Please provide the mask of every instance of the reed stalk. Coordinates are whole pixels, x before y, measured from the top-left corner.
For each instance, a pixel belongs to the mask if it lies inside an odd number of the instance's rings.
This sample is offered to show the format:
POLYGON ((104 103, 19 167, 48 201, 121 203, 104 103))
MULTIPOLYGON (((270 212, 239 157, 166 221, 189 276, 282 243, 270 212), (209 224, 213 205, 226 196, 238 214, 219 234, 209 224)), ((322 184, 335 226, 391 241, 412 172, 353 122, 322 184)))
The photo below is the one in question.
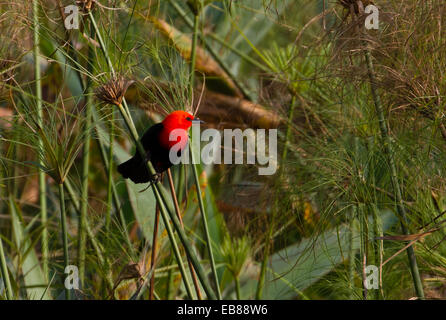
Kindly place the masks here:
POLYGON ((155 266, 156 254, 156 250, 158 243, 157 243, 159 228, 159 223, 160 211, 158 203, 156 206, 156 211, 154 224, 154 228, 152 242, 151 266, 151 270, 153 270, 150 280, 149 299, 149 300, 153 300, 154 299, 154 295, 155 273, 155 266))
POLYGON ((206 246, 208 250, 208 253, 210 261, 212 273, 214 281, 216 288, 217 298, 221 301, 221 295, 220 286, 217 273, 216 268, 215 260, 213 252, 212 243, 210 236, 206 212, 203 199, 201 194, 201 190, 197 168, 195 164, 194 153, 192 146, 192 141, 190 144, 190 150, 191 164, 194 177, 194 180, 197 192, 197 196, 203 225, 205 233, 206 246))
MULTIPOLYGON (((64 269, 66 269, 69 264, 68 240, 67 225, 66 213, 65 206, 65 202, 64 189, 63 182, 62 182, 58 184, 59 186, 59 190, 60 212, 61 221, 62 235, 63 245, 64 265, 64 269)), ((71 300, 71 294, 70 290, 66 287, 65 288, 65 296, 67 300, 71 300)))
MULTIPOLYGON (((93 102, 92 87, 92 81, 90 77, 87 77, 86 90, 86 100, 84 113, 85 121, 83 128, 83 147, 82 170, 81 209, 79 217, 79 233, 78 252, 79 276, 82 288, 84 286, 85 272, 86 240, 87 238, 86 231, 86 217, 88 213, 88 187, 89 165, 90 154, 91 132, 91 123, 93 102)), ((94 62, 94 49, 90 46, 88 50, 88 71, 92 74, 94 62)), ((94 38, 94 31, 91 27, 90 34, 91 38, 94 38)))
MULTIPOLYGON (((36 108, 37 122, 38 127, 42 127, 43 123, 42 96, 41 72, 40 63, 40 50, 39 46, 40 40, 39 6, 39 0, 33 0, 33 14, 34 36, 34 45, 33 49, 34 61, 35 83, 36 108)), ((40 168, 38 173, 39 189, 39 199, 41 222, 42 226, 41 241, 42 263, 43 272, 46 280, 48 280, 49 269, 48 264, 48 259, 49 255, 48 244, 47 213, 46 189, 45 172, 40 168)), ((44 152, 42 140, 40 136, 38 140, 39 158, 39 163, 40 167, 44 167, 42 156, 44 152)))
MULTIPOLYGON (((380 96, 378 92, 376 84, 377 82, 372 59, 370 49, 366 47, 365 56, 369 78, 370 86, 377 116, 378 116, 381 137, 385 154, 390 168, 390 172, 396 203, 397 212, 399 216, 403 234, 408 236, 409 232, 407 228, 408 221, 405 207, 403 201, 401 189, 398 177, 392 144, 380 96)), ((416 293, 419 299, 424 299, 424 293, 421 279, 413 246, 409 246, 406 250, 408 256, 410 268, 416 293)))
POLYGON ((113 146, 114 142, 114 133, 115 129, 114 120, 115 122, 114 110, 112 107, 110 112, 109 129, 109 147, 108 160, 107 177, 108 181, 107 188, 107 209, 105 221, 105 228, 108 239, 110 234, 110 228, 112 211, 113 203, 112 205, 113 199, 113 162, 114 150, 113 146))
MULTIPOLYGON (((256 290, 256 299, 258 300, 262 299, 264 286, 265 282, 267 265, 270 252, 270 248, 273 235, 278 204, 278 195, 276 195, 272 215, 272 217, 265 243, 265 245, 259 278, 259 281, 256 290)), ((282 154, 281 161, 281 165, 279 169, 279 177, 278 181, 280 182, 283 176, 284 164, 286 160, 288 151, 289 142, 291 138, 292 121, 294 116, 294 112, 296 103, 296 97, 297 96, 293 95, 290 105, 290 109, 288 115, 287 128, 285 137, 284 148, 282 154)))
MULTIPOLYGON (((204 228, 206 240, 206 244, 208 251, 211 267, 213 277, 216 289, 217 297, 221 301, 221 295, 219 282, 215 264, 215 261, 213 253, 211 238, 210 238, 208 225, 204 203, 202 197, 197 168, 195 164, 194 153, 191 140, 189 144, 192 170, 194 177, 194 181, 196 186, 197 192, 197 196, 199 204, 203 226, 204 228)), ((190 87, 191 101, 193 101, 195 72, 196 56, 198 38, 199 30, 199 22, 202 6, 201 2, 193 11, 194 14, 193 31, 191 50, 190 69, 189 68, 190 76, 190 87)))
MULTIPOLYGON (((181 214, 178 201, 176 194, 174 185, 170 168, 167 171, 169 185, 171 192, 172 198, 174 202, 174 205, 177 216, 180 222, 182 228, 184 229, 184 225, 181 214)), ((189 268, 194 285, 197 296, 199 300, 202 300, 202 295, 200 290, 199 285, 195 271, 189 257, 187 257, 188 263, 189 268)))

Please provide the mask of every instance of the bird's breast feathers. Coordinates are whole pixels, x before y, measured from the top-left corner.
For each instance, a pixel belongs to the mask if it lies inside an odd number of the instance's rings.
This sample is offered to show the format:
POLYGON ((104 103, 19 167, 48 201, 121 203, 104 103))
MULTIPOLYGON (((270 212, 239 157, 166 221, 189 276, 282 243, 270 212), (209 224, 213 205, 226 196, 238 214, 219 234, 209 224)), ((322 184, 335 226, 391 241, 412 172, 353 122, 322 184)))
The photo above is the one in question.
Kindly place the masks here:
POLYGON ((188 141, 188 134, 186 130, 185 129, 177 128, 164 128, 160 133, 159 139, 162 147, 170 150, 172 147, 176 145, 179 150, 183 150, 186 146, 188 141))

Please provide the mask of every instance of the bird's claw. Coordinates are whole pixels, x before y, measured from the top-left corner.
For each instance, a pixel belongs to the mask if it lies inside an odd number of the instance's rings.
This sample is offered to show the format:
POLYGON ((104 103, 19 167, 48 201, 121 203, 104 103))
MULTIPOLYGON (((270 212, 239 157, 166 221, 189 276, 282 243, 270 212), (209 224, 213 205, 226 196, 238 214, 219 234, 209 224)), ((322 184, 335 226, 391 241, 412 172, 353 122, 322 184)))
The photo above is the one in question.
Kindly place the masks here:
POLYGON ((148 186, 139 192, 141 193, 145 191, 150 188, 153 184, 155 184, 159 182, 162 176, 162 174, 161 173, 157 173, 153 175, 152 175, 150 179, 150 182, 148 186))

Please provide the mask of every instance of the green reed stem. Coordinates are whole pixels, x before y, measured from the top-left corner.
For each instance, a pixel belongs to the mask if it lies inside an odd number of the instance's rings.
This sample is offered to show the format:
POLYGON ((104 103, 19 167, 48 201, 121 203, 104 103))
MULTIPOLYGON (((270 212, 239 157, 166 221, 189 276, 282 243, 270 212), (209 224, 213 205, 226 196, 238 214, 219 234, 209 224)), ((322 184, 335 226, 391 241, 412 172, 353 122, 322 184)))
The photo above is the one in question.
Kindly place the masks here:
MULTIPOLYGON (((208 252, 210 260, 211 267, 216 289, 218 299, 221 300, 221 295, 219 282, 215 264, 215 261, 213 253, 211 238, 210 239, 208 224, 203 200, 201 195, 201 191, 197 169, 195 162, 192 141, 189 145, 190 150, 191 164, 194 176, 195 183, 197 191, 197 196, 201 213, 202 221, 204 227, 205 233, 208 252)), ((194 14, 193 34, 191 51, 190 68, 190 87, 191 101, 193 100, 195 67, 196 61, 196 55, 198 38, 199 30, 199 22, 201 10, 201 6, 194 14)))
MULTIPOLYGON (((267 236, 264 249, 263 256, 259 278, 259 280, 256 291, 256 299, 258 300, 262 299, 266 275, 267 265, 269 257, 270 252, 270 248, 273 235, 278 204, 278 195, 276 194, 272 216, 271 222, 267 236)), ((284 164, 287 156, 288 148, 291 137, 292 121, 294 116, 294 112, 296 103, 296 96, 293 96, 291 101, 290 108, 288 115, 287 127, 283 151, 281 160, 281 164, 279 170, 279 184, 281 180, 284 168, 284 164)))
POLYGON ((159 228, 159 221, 160 211, 159 206, 157 203, 156 208, 154 226, 152 241, 151 263, 151 270, 153 270, 153 272, 150 279, 149 286, 150 287, 149 292, 149 300, 153 300, 154 299, 155 275, 155 264, 157 256, 156 253, 159 228))
POLYGON ((237 300, 241 300, 241 295, 240 284, 239 275, 235 276, 234 277, 235 286, 236 290, 236 294, 237 300))
MULTIPOLYGON (((90 77, 87 77, 86 92, 85 115, 83 142, 82 176, 81 203, 81 209, 79 217, 79 230, 78 253, 78 258, 79 276, 82 288, 84 287, 85 271, 86 241, 87 238, 86 233, 86 217, 88 213, 88 187, 89 165, 90 155, 91 133, 91 122, 93 102, 92 87, 92 82, 90 77)), ((88 71, 92 74, 94 62, 94 51, 92 47, 89 47, 88 54, 88 71)), ((91 27, 90 36, 94 39, 94 31, 91 27)))
POLYGON ((3 242, 0 236, 0 269, 2 277, 6 290, 6 296, 8 300, 13 300, 13 293, 6 262, 5 254, 4 253, 3 242))
POLYGON ((199 20, 200 14, 198 13, 194 15, 193 34, 191 52, 190 66, 189 70, 190 76, 190 88, 191 102, 193 99, 194 92, 195 72, 196 56, 196 52, 198 37, 199 20))
POLYGON ((202 222, 204 227, 206 242, 213 276, 216 288, 217 297, 220 301, 222 299, 221 295, 220 286, 216 269, 215 260, 213 252, 212 243, 210 236, 206 212, 203 199, 201 193, 199 178, 197 167, 195 164, 194 154, 192 144, 192 140, 189 145, 190 149, 191 164, 194 177, 194 181, 196 186, 197 194, 198 201, 201 213, 202 222))
MULTIPOLYGON (((175 189, 171 172, 170 168, 168 168, 167 171, 168 180, 172 198, 173 199, 175 211, 178 218, 180 222, 182 228, 184 229, 184 225, 181 214, 177 197, 175 189)), ((197 296, 198 300, 202 300, 202 295, 199 286, 195 271, 189 257, 187 257, 188 264, 191 275, 197 296)))
MULTIPOLYGON (((397 211, 399 216, 403 234, 408 235, 409 231, 406 227, 408 223, 405 206, 403 202, 401 188, 399 183, 392 144, 381 100, 377 90, 377 81, 372 60, 370 49, 365 49, 365 56, 370 83, 371 90, 379 123, 381 135, 384 145, 384 149, 391 171, 391 179, 394 191, 397 211)), ((413 279, 415 290, 419 299, 424 299, 424 292, 413 246, 409 246, 406 250, 408 256, 410 268, 413 279)))
MULTIPOLYGON (((67 228, 67 221, 66 216, 65 203, 64 190, 63 183, 59 183, 59 194, 60 206, 61 224, 62 232, 63 246, 64 262, 64 266, 65 270, 66 268, 69 264, 68 241, 67 228)), ((65 287, 65 291, 66 299, 69 300, 71 299, 71 293, 69 289, 65 287)))
POLYGON ((113 190, 113 158, 114 152, 113 148, 114 140, 114 124, 115 118, 114 114, 114 110, 112 107, 110 114, 109 138, 109 146, 108 161, 109 165, 107 169, 108 174, 107 197, 107 209, 105 221, 105 229, 107 234, 107 238, 109 238, 110 232, 111 216, 112 212, 113 190))
POLYGON ((355 250, 354 246, 355 228, 355 220, 357 216, 357 212, 358 208, 355 204, 352 209, 350 216, 349 230, 350 230, 348 259, 349 267, 348 271, 349 277, 350 297, 351 301, 355 297, 354 292, 355 294, 354 280, 356 267, 355 250))
MULTIPOLYGON (((33 50, 34 60, 36 105, 37 121, 38 126, 42 128, 43 122, 42 97, 41 75, 40 60, 40 50, 39 46, 40 40, 39 9, 39 0, 33 0, 33 14, 34 36, 34 46, 33 50)), ((48 246, 47 212, 46 191, 45 172, 39 168, 38 176, 39 186, 39 199, 42 230, 41 239, 42 261, 43 272, 46 280, 48 278, 49 271, 48 262, 49 253, 48 246)), ((39 155, 39 164, 41 168, 45 166, 41 157, 43 153, 43 143, 40 136, 38 141, 39 155)))

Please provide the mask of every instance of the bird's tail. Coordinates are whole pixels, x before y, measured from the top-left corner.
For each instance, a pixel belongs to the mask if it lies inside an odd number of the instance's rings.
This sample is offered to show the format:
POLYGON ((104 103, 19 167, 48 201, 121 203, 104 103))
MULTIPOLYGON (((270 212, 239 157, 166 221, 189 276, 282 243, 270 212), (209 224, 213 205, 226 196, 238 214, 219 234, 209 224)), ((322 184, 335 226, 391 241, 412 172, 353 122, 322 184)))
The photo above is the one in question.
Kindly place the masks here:
POLYGON ((118 165, 117 169, 120 174, 125 178, 129 178, 135 183, 145 183, 150 181, 150 175, 146 166, 139 156, 136 155, 130 159, 122 164, 118 165))

